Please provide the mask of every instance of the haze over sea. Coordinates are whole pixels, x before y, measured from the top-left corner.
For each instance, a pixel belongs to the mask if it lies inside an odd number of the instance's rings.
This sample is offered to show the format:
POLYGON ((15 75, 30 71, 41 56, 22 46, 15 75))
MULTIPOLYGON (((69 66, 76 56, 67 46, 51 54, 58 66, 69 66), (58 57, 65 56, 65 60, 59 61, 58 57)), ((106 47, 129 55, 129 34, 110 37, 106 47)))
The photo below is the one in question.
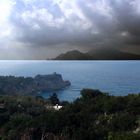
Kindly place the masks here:
MULTIPOLYGON (((0 62, 0 75, 6 75, 23 76, 27 77, 28 76, 34 76, 38 74, 50 74, 54 72, 61 74, 64 80, 68 80, 71 82, 71 86, 63 90, 57 92, 57 94, 60 100, 66 100, 71 101, 75 99, 80 96, 80 90, 84 88, 88 88, 99 89, 114 95, 126 95, 130 93, 140 93, 140 61, 41 61, 35 60, 31 61, 27 60, 3 60, 1 61, 0 62)), ((49 93, 45 92, 46 93, 39 94, 46 98, 50 96, 53 93, 49 93)))

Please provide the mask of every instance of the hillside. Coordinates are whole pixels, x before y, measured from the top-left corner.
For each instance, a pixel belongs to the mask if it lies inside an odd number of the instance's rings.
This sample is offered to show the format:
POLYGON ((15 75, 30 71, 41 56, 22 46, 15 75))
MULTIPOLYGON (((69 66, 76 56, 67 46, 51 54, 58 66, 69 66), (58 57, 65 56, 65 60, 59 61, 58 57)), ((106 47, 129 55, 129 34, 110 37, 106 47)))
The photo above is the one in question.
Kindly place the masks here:
POLYGON ((111 96, 98 90, 84 89, 81 92, 81 98, 79 98, 72 103, 64 102, 60 102, 55 94, 47 100, 39 96, 35 97, 23 96, 0 96, 0 139, 3 140, 140 140, 140 94, 131 95, 115 97, 116 96, 111 96), (50 107, 57 103, 63 107, 59 111, 50 107))
POLYGON ((77 50, 70 51, 63 54, 61 54, 55 58, 53 59, 56 60, 140 60, 140 55, 133 54, 119 51, 118 50, 108 49, 95 49, 97 50, 92 50, 86 53, 83 53, 77 50))
POLYGON ((54 59, 56 60, 89 60, 93 58, 88 54, 84 53, 83 53, 77 50, 74 50, 67 52, 63 54, 61 54, 54 59))
POLYGON ((53 73, 54 74, 44 75, 37 75, 34 77, 24 77, 6 76, 0 76, 0 95, 5 95, 5 94, 9 95, 11 94, 30 95, 36 95, 41 92, 46 91, 52 91, 60 90, 68 86, 70 86, 70 82, 68 81, 64 81, 61 74, 53 73))

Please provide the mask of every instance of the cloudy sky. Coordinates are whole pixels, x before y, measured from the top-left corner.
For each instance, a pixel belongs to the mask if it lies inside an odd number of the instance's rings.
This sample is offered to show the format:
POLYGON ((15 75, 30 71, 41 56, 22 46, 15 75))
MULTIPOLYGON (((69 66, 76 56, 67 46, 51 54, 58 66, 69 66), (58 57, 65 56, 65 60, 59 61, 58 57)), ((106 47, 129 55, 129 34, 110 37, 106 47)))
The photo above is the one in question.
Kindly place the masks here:
POLYGON ((108 47, 124 51, 128 51, 134 53, 140 54, 140 0, 0 0, 0 59, 42 59, 51 58, 56 56, 61 53, 71 50, 77 49, 84 52, 97 48, 108 47))

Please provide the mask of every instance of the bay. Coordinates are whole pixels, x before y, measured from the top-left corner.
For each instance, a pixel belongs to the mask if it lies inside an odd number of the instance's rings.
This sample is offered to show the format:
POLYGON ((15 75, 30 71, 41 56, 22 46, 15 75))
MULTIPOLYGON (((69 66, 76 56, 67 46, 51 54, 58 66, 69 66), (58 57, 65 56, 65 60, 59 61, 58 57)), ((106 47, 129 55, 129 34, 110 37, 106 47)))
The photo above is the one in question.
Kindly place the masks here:
MULTIPOLYGON (((30 76, 32 77, 38 74, 50 74, 56 72, 60 74, 62 74, 64 80, 68 80, 71 82, 71 86, 63 90, 59 91, 57 91, 57 94, 60 100, 63 100, 72 101, 80 96, 80 90, 84 88, 89 88, 98 89, 105 92, 109 92, 110 94, 118 96, 119 95, 126 95, 130 93, 139 93, 140 91, 140 61, 51 61, 43 60, 45 61, 39 60, 1 60, 0 63, 0 75, 4 76, 5 75, 23 76, 27 77, 30 76)), ((46 93, 39 94, 46 98, 48 98, 52 93, 45 92, 46 93)))

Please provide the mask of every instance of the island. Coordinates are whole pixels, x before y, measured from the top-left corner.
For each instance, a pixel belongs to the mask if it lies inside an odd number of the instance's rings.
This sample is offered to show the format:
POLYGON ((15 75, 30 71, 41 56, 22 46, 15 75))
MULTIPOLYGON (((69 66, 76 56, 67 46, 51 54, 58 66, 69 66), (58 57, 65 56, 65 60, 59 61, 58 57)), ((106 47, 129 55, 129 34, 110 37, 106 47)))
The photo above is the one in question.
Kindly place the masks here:
POLYGON ((59 55, 55 58, 52 60, 140 60, 140 55, 127 52, 125 52, 118 50, 110 48, 102 48, 91 50, 88 52, 80 52, 79 50, 75 50, 69 51, 65 53, 63 53, 59 55))
POLYGON ((55 71, 53 74, 45 75, 37 75, 34 77, 24 77, 6 76, 0 76, 0 94, 2 95, 6 94, 7 95, 12 94, 17 94, 30 95, 28 94, 36 95, 38 93, 50 91, 55 91, 63 89, 71 85, 70 81, 64 81, 61 74, 57 74, 55 71))

